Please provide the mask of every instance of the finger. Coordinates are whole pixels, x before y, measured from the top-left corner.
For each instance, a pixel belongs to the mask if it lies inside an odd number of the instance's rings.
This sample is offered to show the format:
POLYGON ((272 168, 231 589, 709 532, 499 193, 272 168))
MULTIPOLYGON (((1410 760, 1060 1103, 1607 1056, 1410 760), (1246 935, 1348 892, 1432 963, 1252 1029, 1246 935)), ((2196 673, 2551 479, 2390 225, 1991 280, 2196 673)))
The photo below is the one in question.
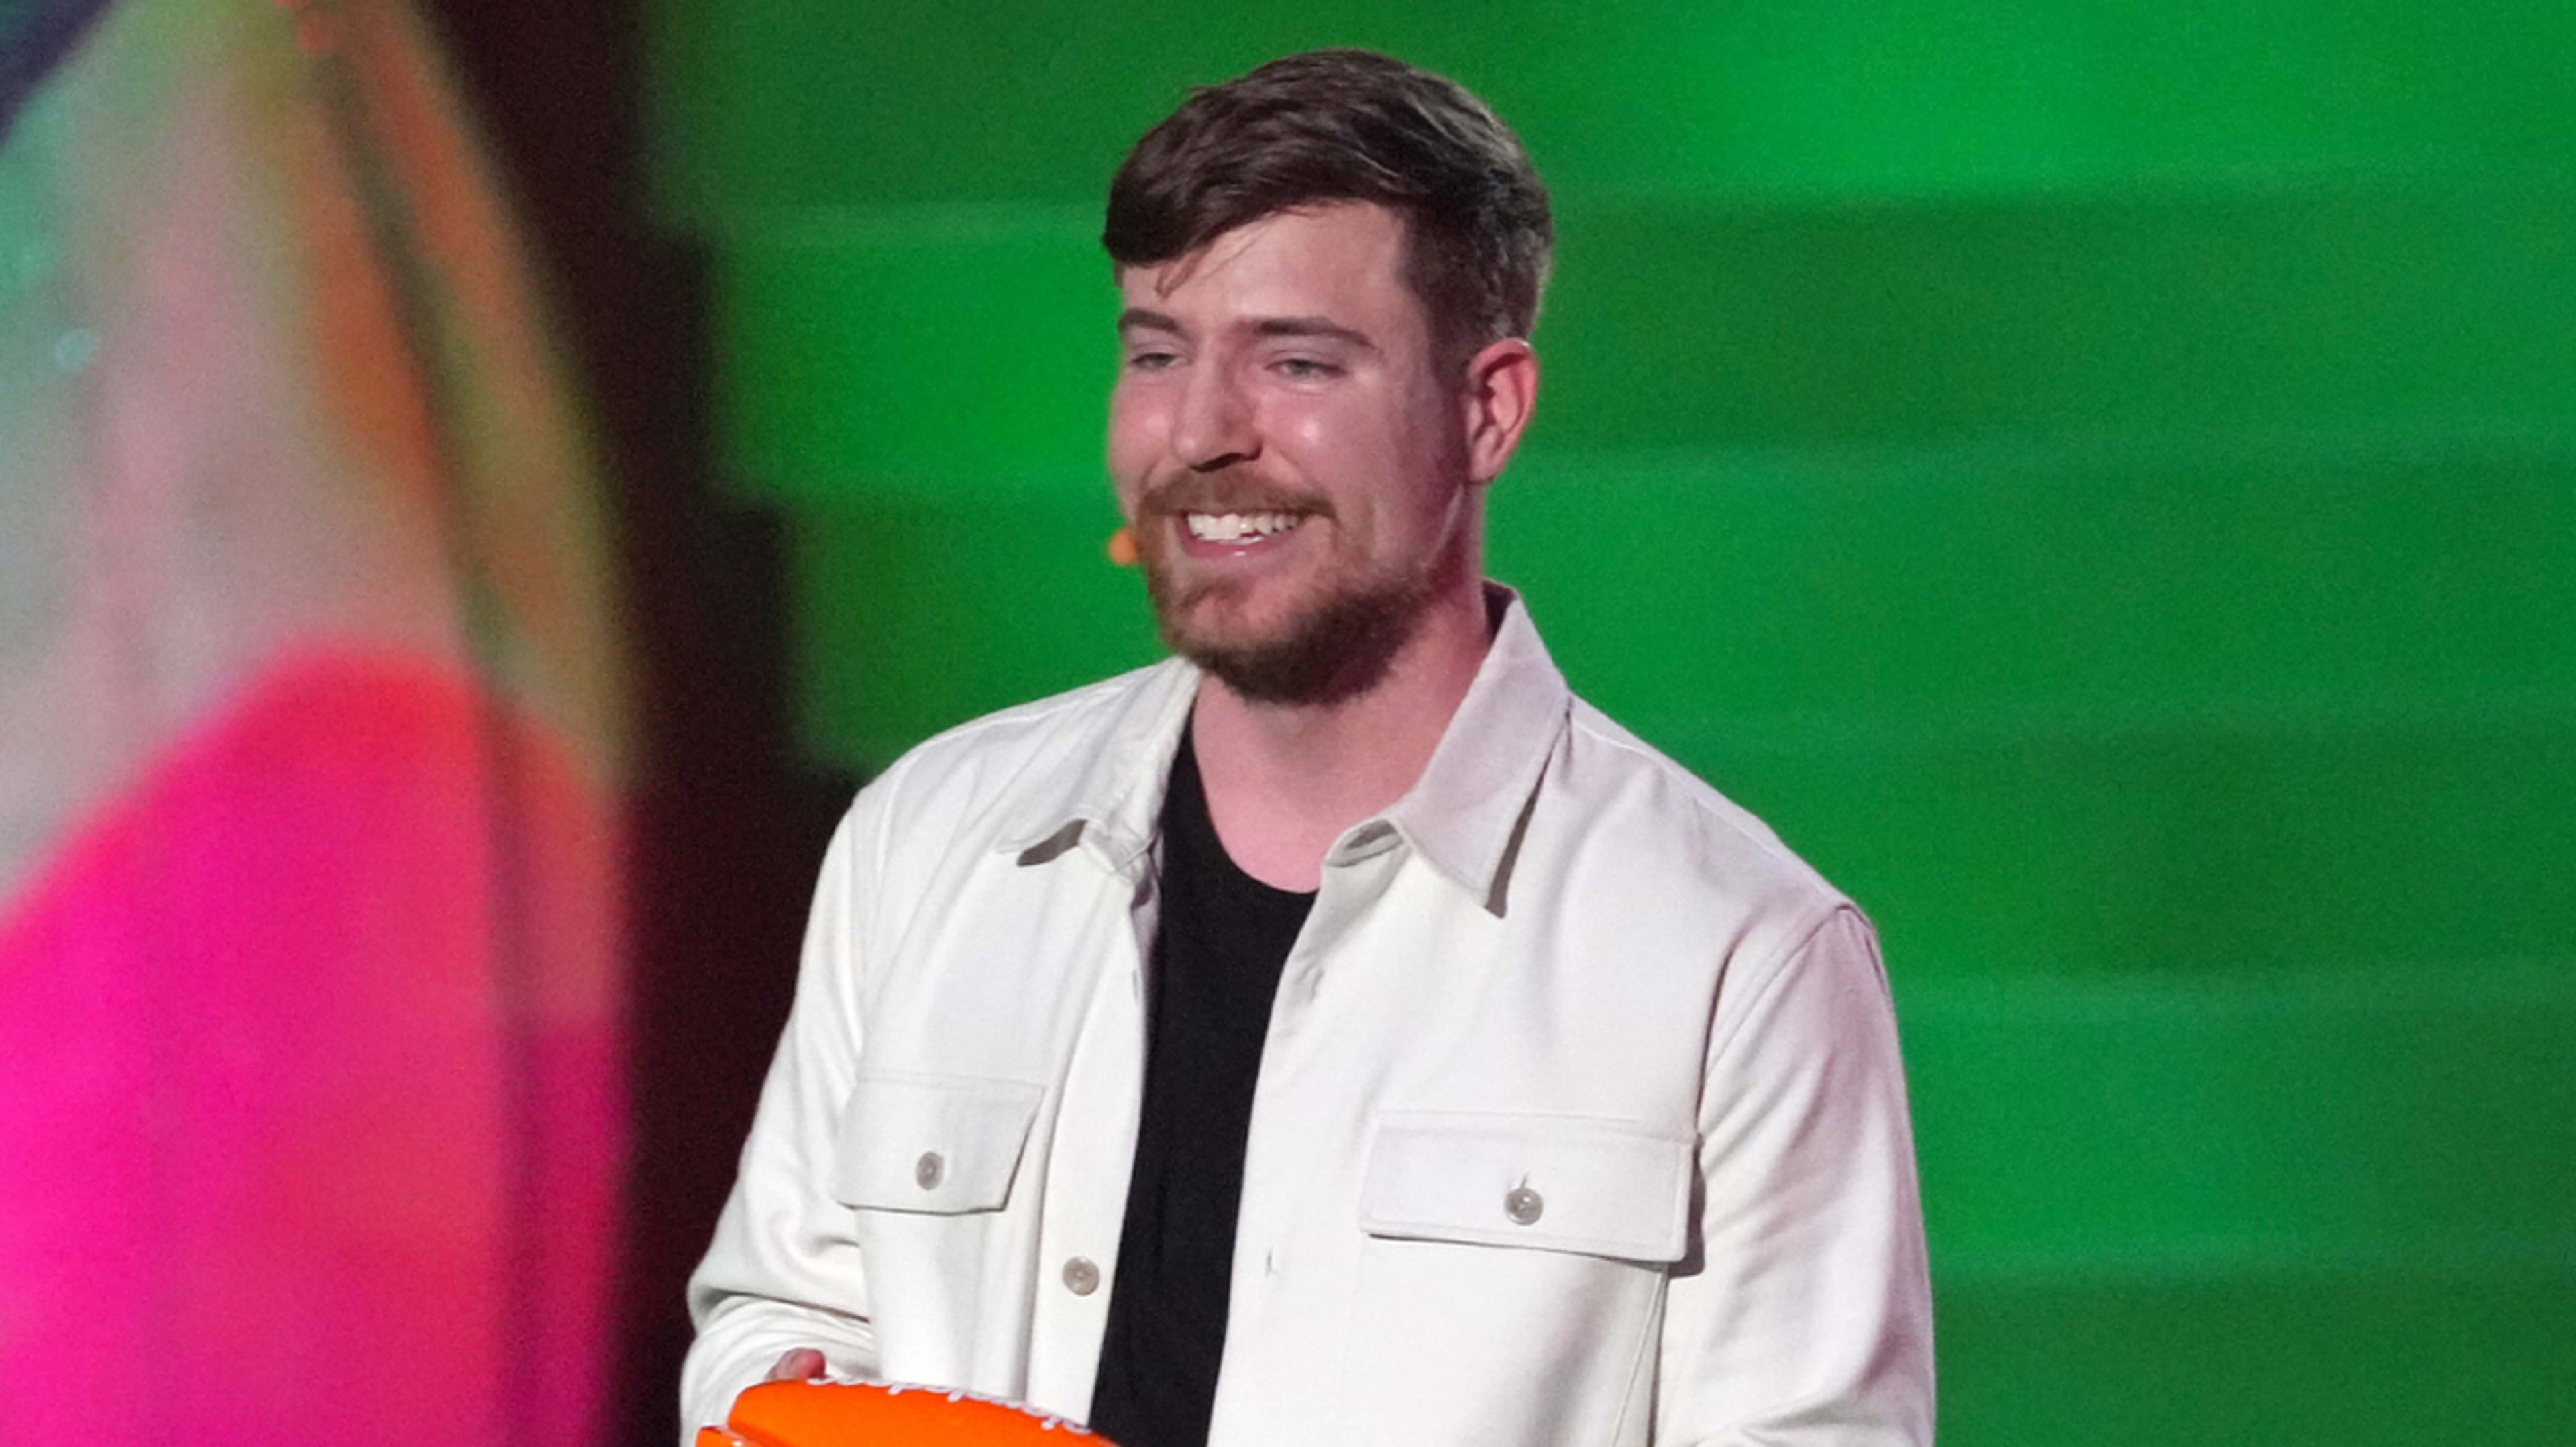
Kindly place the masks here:
POLYGON ((769 1374, 768 1380, 777 1381, 807 1380, 824 1376, 828 1373, 828 1363, 819 1350, 800 1348, 791 1350, 782 1355, 769 1374))

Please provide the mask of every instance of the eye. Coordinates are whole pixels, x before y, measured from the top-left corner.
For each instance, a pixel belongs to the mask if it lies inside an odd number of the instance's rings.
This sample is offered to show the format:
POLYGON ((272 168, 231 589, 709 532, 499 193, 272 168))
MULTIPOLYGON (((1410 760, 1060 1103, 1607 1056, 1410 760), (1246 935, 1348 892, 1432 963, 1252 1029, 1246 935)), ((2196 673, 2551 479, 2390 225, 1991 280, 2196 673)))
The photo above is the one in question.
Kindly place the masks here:
POLYGON ((1132 371, 1150 372, 1164 370, 1176 364, 1179 359, 1177 353, 1163 349, 1142 349, 1128 354, 1125 366, 1132 371))
POLYGON ((1319 380, 1342 375, 1342 369, 1335 363, 1312 357, 1291 356, 1278 359, 1271 365, 1277 373, 1292 380, 1319 380))

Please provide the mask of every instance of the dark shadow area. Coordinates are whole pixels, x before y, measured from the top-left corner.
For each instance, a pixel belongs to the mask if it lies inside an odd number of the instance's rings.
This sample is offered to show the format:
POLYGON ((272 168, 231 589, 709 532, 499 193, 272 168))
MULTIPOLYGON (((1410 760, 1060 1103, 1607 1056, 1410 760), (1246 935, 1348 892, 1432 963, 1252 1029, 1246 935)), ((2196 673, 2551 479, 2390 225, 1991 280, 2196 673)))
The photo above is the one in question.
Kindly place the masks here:
POLYGON ((795 751, 786 546, 776 519, 723 498, 712 453, 706 264, 700 251, 654 229, 647 211, 640 0, 562 0, 537 8, 492 0, 435 0, 429 10, 490 140, 571 344, 615 484, 637 720, 630 879, 630 1080, 633 1134, 616 1316, 621 1334, 612 1389, 614 1441, 660 1446, 676 1440, 676 1373, 689 1336, 681 1289, 719 1210, 789 995, 806 899, 830 831, 858 781, 805 766, 795 751))

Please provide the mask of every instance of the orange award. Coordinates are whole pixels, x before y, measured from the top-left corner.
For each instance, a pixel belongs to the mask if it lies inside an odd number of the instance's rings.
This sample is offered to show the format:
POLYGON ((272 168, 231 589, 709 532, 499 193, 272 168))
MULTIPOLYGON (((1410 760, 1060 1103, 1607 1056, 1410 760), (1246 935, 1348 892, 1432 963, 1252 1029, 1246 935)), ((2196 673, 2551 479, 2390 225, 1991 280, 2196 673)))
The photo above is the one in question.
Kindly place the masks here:
POLYGON ((821 1379, 763 1382, 738 1395, 725 1428, 701 1428, 694 1447, 1040 1447, 1063 1447, 1075 1439, 1088 1439, 1102 1447, 1113 1447, 1087 1429, 1026 1407, 955 1389, 821 1379))

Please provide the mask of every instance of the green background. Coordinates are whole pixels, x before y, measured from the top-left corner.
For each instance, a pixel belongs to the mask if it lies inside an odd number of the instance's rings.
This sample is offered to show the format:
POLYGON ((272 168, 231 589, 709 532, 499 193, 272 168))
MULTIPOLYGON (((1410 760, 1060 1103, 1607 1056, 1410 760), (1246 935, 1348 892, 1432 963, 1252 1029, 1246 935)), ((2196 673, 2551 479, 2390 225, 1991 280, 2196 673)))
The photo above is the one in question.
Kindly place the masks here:
POLYGON ((1318 43, 1374 45, 1466 80, 1519 128, 1558 198, 1560 265, 1536 339, 1548 369, 1541 418, 1491 503, 1493 572, 1520 587, 1575 687, 1758 812, 1870 909, 1885 935, 1908 1050, 1938 1298, 1944 1441, 1957 1445, 2576 1441, 2576 421, 2576 8, 2562 0, 1736 4, 1093 5, 664 0, 654 15, 654 148, 662 218, 716 258, 719 421, 728 484, 793 523, 800 717, 815 757, 866 771, 944 724, 1154 657, 1140 588, 1100 559, 1114 517, 1098 459, 1114 297, 1095 240, 1104 181, 1131 139, 1197 84, 1318 43))

